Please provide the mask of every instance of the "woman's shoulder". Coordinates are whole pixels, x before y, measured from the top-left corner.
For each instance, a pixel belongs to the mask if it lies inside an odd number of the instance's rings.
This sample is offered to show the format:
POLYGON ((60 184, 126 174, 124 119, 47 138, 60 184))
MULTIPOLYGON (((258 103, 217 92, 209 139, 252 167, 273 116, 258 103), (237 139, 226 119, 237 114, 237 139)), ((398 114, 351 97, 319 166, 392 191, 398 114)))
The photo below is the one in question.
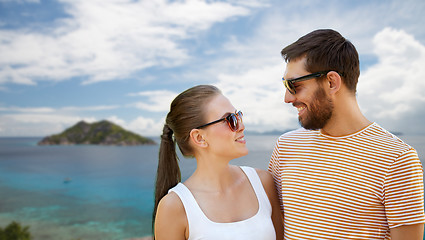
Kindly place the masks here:
POLYGON ((263 184, 263 185, 267 185, 274 184, 274 181, 272 176, 270 172, 262 169, 259 169, 255 168, 256 171, 260 179, 263 184))
POLYGON ((169 234, 176 236, 184 236, 187 224, 186 215, 185 211, 184 206, 178 195, 174 192, 170 192, 162 198, 159 203, 156 215, 155 226, 155 236, 162 236, 158 239, 170 239, 169 234))
POLYGON ((252 168, 256 172, 259 177, 262 184, 265 189, 267 189, 271 187, 274 187, 274 180, 270 172, 262 169, 255 168, 249 167, 244 167, 247 168, 252 168))
POLYGON ((184 206, 180 198, 175 192, 171 191, 161 199, 158 205, 158 211, 162 210, 167 212, 170 213, 178 213, 183 211, 184 214, 185 210, 184 212, 184 206))

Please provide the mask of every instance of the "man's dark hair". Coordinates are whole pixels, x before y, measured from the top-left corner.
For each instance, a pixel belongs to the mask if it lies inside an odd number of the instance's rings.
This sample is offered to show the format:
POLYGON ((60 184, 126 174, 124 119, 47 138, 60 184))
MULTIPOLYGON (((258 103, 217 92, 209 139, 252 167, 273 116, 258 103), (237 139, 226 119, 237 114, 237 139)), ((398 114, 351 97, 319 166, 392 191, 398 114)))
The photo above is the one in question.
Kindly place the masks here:
POLYGON ((312 73, 321 71, 332 70, 337 72, 343 76, 342 79, 347 88, 355 93, 356 91, 356 87, 360 73, 358 52, 352 43, 335 30, 327 29, 320 29, 309 33, 299 39, 295 42, 283 49, 281 53, 286 62, 306 56, 306 70, 312 73))

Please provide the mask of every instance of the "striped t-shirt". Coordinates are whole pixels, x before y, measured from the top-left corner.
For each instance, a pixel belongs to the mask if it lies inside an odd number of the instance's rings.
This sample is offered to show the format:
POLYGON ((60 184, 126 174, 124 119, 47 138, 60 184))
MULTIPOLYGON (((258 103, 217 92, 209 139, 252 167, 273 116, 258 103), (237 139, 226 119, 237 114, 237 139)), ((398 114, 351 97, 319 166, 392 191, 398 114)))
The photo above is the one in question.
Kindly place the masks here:
POLYGON ((364 129, 351 135, 340 137, 334 137, 323 134, 320 130, 312 131, 301 129, 284 134, 278 139, 269 164, 269 170, 273 175, 279 194, 284 222, 285 239, 390 239, 390 228, 406 225, 421 223, 425 223, 424 210, 423 171, 421 163, 415 150, 395 136, 385 130, 377 124, 373 123, 364 129))

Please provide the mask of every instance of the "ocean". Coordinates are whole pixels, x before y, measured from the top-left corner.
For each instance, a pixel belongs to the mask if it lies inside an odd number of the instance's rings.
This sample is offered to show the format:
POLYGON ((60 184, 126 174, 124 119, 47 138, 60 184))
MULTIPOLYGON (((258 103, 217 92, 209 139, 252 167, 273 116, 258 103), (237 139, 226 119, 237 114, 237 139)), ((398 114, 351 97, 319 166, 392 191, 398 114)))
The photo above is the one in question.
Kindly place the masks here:
MULTIPOLYGON (((151 235, 151 218, 153 206, 153 189, 156 171, 159 145, 133 146, 37 146, 37 142, 42 138, 0 138, 0 227, 4 227, 12 221, 16 221, 25 226, 30 226, 29 230, 33 236, 35 240, 71 240, 84 239, 120 240, 145 237, 151 235)), ((247 145, 250 152, 247 156, 233 160, 230 164, 250 166, 265 169, 278 136, 266 135, 246 135, 247 145)), ((403 140, 411 145, 416 149, 424 164, 425 156, 425 136, 400 136, 403 140)), ((196 163, 195 159, 188 159, 181 157, 180 162, 183 180, 187 178, 194 171, 196 163)), ((153 139, 159 143, 159 138, 153 139)))

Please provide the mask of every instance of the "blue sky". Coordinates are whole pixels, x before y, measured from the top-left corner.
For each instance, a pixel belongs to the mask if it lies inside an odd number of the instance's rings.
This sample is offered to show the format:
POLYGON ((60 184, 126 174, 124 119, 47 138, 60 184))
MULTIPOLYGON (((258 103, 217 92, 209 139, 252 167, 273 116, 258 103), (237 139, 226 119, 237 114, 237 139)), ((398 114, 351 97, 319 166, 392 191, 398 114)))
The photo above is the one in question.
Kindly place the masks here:
POLYGON ((337 30, 356 46, 360 54, 361 72, 358 88, 358 101, 366 116, 389 130, 411 134, 425 134, 425 27, 425 2, 421 0, 329 1, 307 0, 282 1, 272 0, 181 0, 177 1, 157 0, 56 0, 0 0, 0 136, 44 136, 60 132, 81 120, 92 122, 106 119, 145 136, 159 135, 171 101, 179 92, 198 84, 213 84, 220 87, 236 108, 244 111, 244 122, 248 131, 264 131, 293 129, 298 127, 297 112, 292 106, 283 102, 284 90, 281 79, 285 66, 279 51, 306 33, 319 28, 331 28, 337 30))

